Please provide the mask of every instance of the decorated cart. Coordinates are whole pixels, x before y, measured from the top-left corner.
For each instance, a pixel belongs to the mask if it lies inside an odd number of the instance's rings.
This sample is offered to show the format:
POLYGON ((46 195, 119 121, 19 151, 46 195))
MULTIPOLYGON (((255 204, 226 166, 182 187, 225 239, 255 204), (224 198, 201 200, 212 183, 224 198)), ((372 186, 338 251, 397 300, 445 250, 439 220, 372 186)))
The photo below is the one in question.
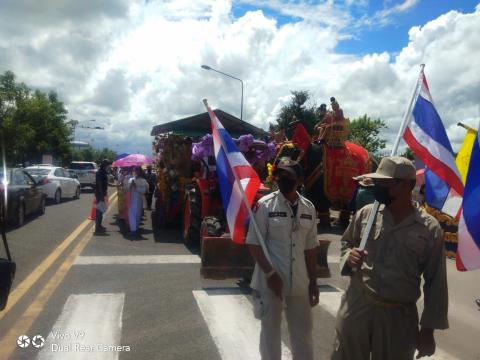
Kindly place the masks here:
MULTIPOLYGON (((248 278, 252 272, 254 263, 246 246, 232 242, 221 200, 221 196, 216 171, 212 137, 210 133, 210 121, 207 113, 156 126, 151 132, 155 137, 154 148, 157 158, 158 175, 156 212, 157 222, 160 226, 181 222, 183 239, 187 246, 199 245, 201 249, 202 268, 201 273, 204 278, 248 278)), ((225 128, 235 139, 236 144, 257 172, 263 183, 256 195, 257 200, 272 190, 266 185, 272 168, 268 164, 277 155, 274 144, 263 141, 269 137, 267 133, 220 110, 214 111, 225 128)), ((320 247, 318 273, 322 278, 330 276, 327 261, 328 242, 323 242, 320 247)))

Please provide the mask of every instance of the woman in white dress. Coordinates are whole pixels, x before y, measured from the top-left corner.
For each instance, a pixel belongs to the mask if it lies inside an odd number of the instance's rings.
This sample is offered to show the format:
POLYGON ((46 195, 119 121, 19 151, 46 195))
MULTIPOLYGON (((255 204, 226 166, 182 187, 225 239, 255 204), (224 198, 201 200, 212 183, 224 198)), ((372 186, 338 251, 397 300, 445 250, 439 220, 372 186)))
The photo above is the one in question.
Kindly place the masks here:
POLYGON ((134 175, 128 182, 129 186, 130 196, 130 206, 128 212, 130 232, 130 235, 134 236, 138 236, 138 229, 142 214, 143 206, 143 199, 145 194, 148 190, 148 183, 144 178, 142 169, 139 167, 134 168, 134 175))

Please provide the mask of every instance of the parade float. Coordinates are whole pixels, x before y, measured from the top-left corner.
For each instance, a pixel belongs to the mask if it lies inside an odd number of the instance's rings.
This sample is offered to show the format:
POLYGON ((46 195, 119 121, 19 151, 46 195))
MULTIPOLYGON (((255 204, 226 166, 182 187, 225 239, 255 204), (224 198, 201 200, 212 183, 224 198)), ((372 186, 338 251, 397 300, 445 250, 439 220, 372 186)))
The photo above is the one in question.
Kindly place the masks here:
MULTIPOLYGON (((180 223, 183 240, 187 246, 200 246, 201 265, 201 275, 206 278, 222 279, 227 278, 249 278, 253 269, 254 262, 250 255, 246 246, 234 243, 231 239, 222 202, 216 171, 214 152, 208 113, 204 113, 195 116, 159 125, 153 128, 152 133, 155 138, 153 145, 156 158, 158 181, 157 187, 156 220, 158 226, 166 226, 180 223)), ((237 146, 257 172, 263 184, 256 194, 256 200, 271 192, 273 163, 278 151, 273 142, 268 142, 269 134, 221 110, 215 110, 215 114, 220 120, 227 131, 232 135, 237 146)), ((330 277, 327 261, 329 241, 322 241, 319 245, 317 273, 319 277, 330 277)))

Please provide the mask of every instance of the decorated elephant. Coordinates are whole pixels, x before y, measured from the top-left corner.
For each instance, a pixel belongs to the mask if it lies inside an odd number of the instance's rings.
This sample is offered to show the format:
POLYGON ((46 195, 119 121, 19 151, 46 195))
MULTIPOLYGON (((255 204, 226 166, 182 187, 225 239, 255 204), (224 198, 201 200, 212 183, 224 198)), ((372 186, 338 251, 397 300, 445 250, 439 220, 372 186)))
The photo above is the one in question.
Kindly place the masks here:
POLYGON ((348 126, 349 120, 343 117, 343 113, 335 99, 331 97, 332 111, 327 112, 320 123, 315 128, 317 133, 311 138, 301 121, 296 121, 291 124, 294 128, 292 140, 281 148, 277 157, 287 156, 297 158, 304 167, 304 174, 305 196, 312 201, 317 210, 321 226, 330 226, 330 208, 340 210, 340 223, 344 225, 348 224, 350 213, 349 205, 356 188, 356 183, 353 177, 372 171, 372 162, 368 151, 362 147, 346 140, 349 133, 348 126))

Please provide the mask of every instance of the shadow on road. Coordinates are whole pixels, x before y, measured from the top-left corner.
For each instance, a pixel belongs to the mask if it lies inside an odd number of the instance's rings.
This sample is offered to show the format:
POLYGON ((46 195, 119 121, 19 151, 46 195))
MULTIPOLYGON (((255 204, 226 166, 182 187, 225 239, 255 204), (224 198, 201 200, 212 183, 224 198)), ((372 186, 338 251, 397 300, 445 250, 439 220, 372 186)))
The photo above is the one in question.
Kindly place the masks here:
MULTIPOLYGON (((151 220, 155 242, 157 243, 184 244, 182 236, 181 227, 178 225, 173 224, 162 227, 159 224, 161 223, 155 210, 151 210, 151 220)), ((186 245, 185 246, 192 254, 196 255, 200 254, 200 244, 186 245)))
POLYGON ((119 218, 118 213, 113 216, 114 221, 109 224, 111 225, 115 225, 119 227, 119 232, 125 240, 132 241, 143 241, 148 240, 147 235, 153 234, 153 230, 143 228, 144 222, 142 217, 142 221, 140 223, 140 227, 137 235, 131 235, 130 230, 127 224, 123 219, 119 218))
POLYGON ((67 203, 78 200, 78 199, 73 198, 69 197, 70 198, 62 198, 60 203, 58 204, 56 204, 53 198, 47 198, 46 202, 46 206, 52 206, 59 205, 63 203, 67 203))

